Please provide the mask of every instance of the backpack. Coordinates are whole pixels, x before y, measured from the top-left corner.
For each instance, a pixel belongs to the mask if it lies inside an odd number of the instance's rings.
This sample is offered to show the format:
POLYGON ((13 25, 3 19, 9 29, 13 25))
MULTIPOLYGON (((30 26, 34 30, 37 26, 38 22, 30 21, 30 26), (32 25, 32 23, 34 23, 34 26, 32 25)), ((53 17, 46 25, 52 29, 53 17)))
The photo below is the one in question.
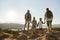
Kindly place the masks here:
POLYGON ((53 17, 53 15, 51 11, 47 11, 46 13, 46 17, 49 18, 53 17))
POLYGON ((26 14, 25 17, 26 20, 31 20, 31 14, 29 13, 30 14, 26 14))

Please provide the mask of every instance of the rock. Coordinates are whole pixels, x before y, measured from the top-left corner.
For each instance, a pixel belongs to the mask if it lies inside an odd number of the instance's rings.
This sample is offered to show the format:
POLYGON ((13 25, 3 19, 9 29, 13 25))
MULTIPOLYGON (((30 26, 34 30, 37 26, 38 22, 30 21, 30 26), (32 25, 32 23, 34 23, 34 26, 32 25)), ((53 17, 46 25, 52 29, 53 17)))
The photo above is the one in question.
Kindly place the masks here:
POLYGON ((42 37, 42 40, 58 40, 58 38, 52 34, 49 33, 45 35, 42 37))
POLYGON ((39 37, 34 40, 41 40, 43 38, 39 37))
POLYGON ((34 39, 40 36, 38 34, 34 34, 32 35, 31 35, 29 39, 34 39))
POLYGON ((4 35, 0 36, 0 40, 4 39, 9 37, 9 35, 3 34, 4 35))
POLYGON ((22 35, 18 37, 17 40, 27 40, 27 36, 26 35, 22 35))

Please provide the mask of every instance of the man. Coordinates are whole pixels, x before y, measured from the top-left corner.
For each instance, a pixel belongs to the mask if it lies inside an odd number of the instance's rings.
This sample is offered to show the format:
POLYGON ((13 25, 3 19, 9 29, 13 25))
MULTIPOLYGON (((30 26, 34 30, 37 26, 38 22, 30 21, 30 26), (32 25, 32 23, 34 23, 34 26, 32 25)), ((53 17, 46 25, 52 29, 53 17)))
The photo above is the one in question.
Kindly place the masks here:
POLYGON ((29 30, 29 26, 31 21, 31 14, 30 14, 30 11, 28 9, 25 15, 25 26, 24 26, 24 30, 25 30, 26 24, 28 28, 26 29, 29 30), (27 24, 28 24, 28 25, 27 24))
POLYGON ((52 30, 52 26, 53 14, 49 9, 50 8, 46 8, 46 12, 44 17, 44 21, 48 22, 47 23, 48 29, 47 31, 48 33, 52 31, 51 28, 52 30))

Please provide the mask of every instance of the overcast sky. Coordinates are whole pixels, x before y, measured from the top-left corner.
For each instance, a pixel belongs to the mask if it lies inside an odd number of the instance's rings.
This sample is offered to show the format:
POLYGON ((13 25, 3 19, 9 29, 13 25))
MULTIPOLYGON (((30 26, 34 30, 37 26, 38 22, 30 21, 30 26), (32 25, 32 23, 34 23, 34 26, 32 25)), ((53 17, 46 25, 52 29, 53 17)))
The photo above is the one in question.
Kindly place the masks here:
POLYGON ((9 22, 12 23, 10 22, 17 23, 23 23, 24 25, 24 20, 25 22, 24 17, 24 16, 27 10, 28 9, 29 9, 32 16, 32 17, 36 17, 37 22, 41 16, 42 19, 44 19, 44 15, 46 10, 46 8, 48 8, 52 11, 54 16, 53 23, 54 24, 60 24, 60 17, 59 19, 60 15, 60 0, 0 0, 0 23, 6 23, 4 22, 9 23, 9 22))

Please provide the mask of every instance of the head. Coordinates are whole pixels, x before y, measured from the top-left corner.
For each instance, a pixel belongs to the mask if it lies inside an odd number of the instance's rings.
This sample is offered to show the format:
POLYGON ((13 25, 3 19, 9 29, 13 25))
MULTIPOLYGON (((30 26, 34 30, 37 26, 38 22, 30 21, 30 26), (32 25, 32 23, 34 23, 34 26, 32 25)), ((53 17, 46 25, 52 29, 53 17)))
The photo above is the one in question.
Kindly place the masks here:
POLYGON ((27 10, 28 14, 30 11, 31 10, 27 10))
POLYGON ((50 8, 46 8, 47 12, 49 9, 50 8))
POLYGON ((42 19, 43 18, 39 18, 40 22, 42 19))
POLYGON ((35 17, 33 17, 33 20, 35 20, 35 17))

